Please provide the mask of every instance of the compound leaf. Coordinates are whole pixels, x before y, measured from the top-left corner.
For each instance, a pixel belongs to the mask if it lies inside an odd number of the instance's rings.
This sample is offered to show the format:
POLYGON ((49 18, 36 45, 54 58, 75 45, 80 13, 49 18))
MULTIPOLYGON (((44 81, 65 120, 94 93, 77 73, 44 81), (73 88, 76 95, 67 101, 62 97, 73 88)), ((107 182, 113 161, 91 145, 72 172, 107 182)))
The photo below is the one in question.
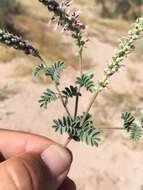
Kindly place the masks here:
POLYGON ((40 64, 38 65, 34 68, 33 74, 35 77, 39 76, 39 75, 44 73, 44 75, 47 69, 47 65, 43 64, 40 64))
POLYGON ((58 131, 61 133, 59 134, 67 133, 71 136, 70 137, 76 141, 82 141, 86 142, 87 145, 96 146, 98 146, 100 140, 99 136, 100 132, 98 129, 94 128, 93 127, 93 122, 91 120, 91 116, 88 115, 85 121, 82 126, 83 127, 80 127, 80 123, 83 116, 79 116, 74 119, 68 116, 66 117, 61 118, 63 119, 54 120, 54 123, 52 127, 56 130, 54 131, 58 131))
POLYGON ((124 127, 127 131, 128 133, 130 131, 135 120, 134 116, 129 112, 124 112, 126 113, 122 113, 122 117, 120 118, 122 118, 124 123, 123 124, 124 127))
POLYGON ((48 104, 52 102, 52 101, 56 101, 59 97, 57 94, 49 89, 47 89, 43 94, 40 99, 39 101, 40 105, 40 107, 42 107, 46 109, 47 109, 48 104))
POLYGON ((132 128, 131 129, 130 134, 130 138, 134 141, 139 141, 142 135, 142 131, 140 127, 135 124, 134 124, 132 128))
POLYGON ((126 112, 122 114, 122 118, 124 121, 124 127, 127 131, 128 132, 130 133, 130 139, 132 139, 134 141, 139 141, 142 135, 142 125, 140 126, 135 123, 135 118, 131 113, 127 112, 126 112))
POLYGON ((78 88, 73 86, 69 86, 71 87, 64 87, 66 88, 62 91, 62 95, 65 101, 65 105, 66 104, 68 103, 68 99, 71 98, 79 96, 81 96, 81 93, 78 92, 78 88))
POLYGON ((98 143, 100 140, 99 136, 100 132, 98 129, 91 127, 85 127, 87 128, 83 128, 80 134, 80 140, 86 142, 87 145, 96 146, 98 146, 98 143))
POLYGON ((76 84, 80 85, 80 87, 85 87, 87 91, 94 92, 95 90, 95 85, 93 81, 94 80, 92 80, 94 75, 92 74, 84 74, 80 77, 77 77, 76 82, 76 84))
POLYGON ((66 88, 62 91, 63 95, 64 95, 71 98, 75 96, 80 96, 82 95, 78 92, 78 88, 73 86, 69 86, 71 87, 64 87, 66 88))
POLYGON ((64 61, 59 60, 59 61, 56 62, 49 67, 47 69, 46 75, 51 77, 52 81, 57 85, 61 84, 60 83, 59 81, 61 72, 64 68, 64 61))

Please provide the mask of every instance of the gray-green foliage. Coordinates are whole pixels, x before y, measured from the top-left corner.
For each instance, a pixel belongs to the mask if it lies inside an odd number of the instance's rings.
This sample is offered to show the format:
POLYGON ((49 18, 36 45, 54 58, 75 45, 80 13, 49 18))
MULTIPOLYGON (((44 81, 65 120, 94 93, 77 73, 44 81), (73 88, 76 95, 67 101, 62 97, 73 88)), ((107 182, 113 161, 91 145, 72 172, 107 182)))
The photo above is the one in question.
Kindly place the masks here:
POLYGON ((95 85, 93 79, 94 75, 90 73, 88 74, 82 74, 82 76, 81 77, 77 77, 76 82, 76 84, 80 85, 80 87, 82 87, 86 88, 87 91, 94 92, 95 90, 95 85))
MULTIPOLYGON (((111 76, 112 76, 119 71, 122 62, 135 48, 134 44, 136 40, 140 39, 143 33, 143 18, 137 19, 133 26, 129 31, 127 36, 122 39, 121 40, 119 45, 106 69, 104 70, 104 74, 102 78, 95 85, 94 80, 94 74, 88 74, 83 72, 83 54, 84 46, 87 40, 83 38, 83 32, 86 27, 78 19, 78 15, 73 11, 72 16, 65 12, 69 6, 69 1, 65 3, 60 4, 55 0, 38 0, 47 7, 50 12, 54 13, 54 19, 56 16, 58 23, 63 29, 72 33, 72 37, 76 40, 76 44, 79 50, 78 52, 79 58, 80 72, 80 76, 77 76, 74 82, 74 86, 70 85, 65 87, 61 90, 61 75, 65 66, 64 61, 60 60, 57 61, 52 64, 47 64, 47 62, 43 59, 39 53, 39 51, 34 48, 28 43, 15 35, 4 30, 0 30, 0 41, 1 43, 13 48, 24 51, 26 54, 30 54, 37 58, 41 63, 35 67, 34 72, 34 76, 44 75, 51 80, 54 85, 55 91, 48 88, 46 90, 42 95, 39 101, 40 106, 43 108, 47 108, 50 103, 60 100, 67 114, 68 115, 57 119, 53 121, 53 128, 61 134, 66 133, 69 135, 69 140, 81 141, 85 142, 90 145, 94 146, 98 146, 100 139, 100 134, 101 132, 99 128, 93 125, 92 117, 89 112, 95 100, 102 90, 109 85, 111 76), (82 88, 94 94, 85 111, 81 116, 78 109, 79 105, 79 99, 82 94, 82 88), (73 105, 73 111, 68 109, 69 98, 75 101, 73 105)), ((133 116, 129 113, 125 113, 121 116, 124 122, 122 130, 123 128, 130 134, 130 138, 135 141, 139 140, 142 134, 142 120, 139 125, 133 116)))
POLYGON ((58 60, 60 61, 56 61, 54 64, 47 68, 46 75, 47 77, 48 75, 51 79, 55 84, 55 85, 59 85, 60 83, 60 75, 62 71, 64 68, 64 61, 58 60))
POLYGON ((57 100, 59 97, 60 96, 56 94, 56 93, 49 89, 47 89, 43 94, 40 99, 39 101, 40 105, 40 107, 42 107, 46 109, 47 109, 48 104, 52 102, 57 100))
POLYGON ((126 112, 122 114, 123 124, 124 127, 130 135, 130 138, 134 141, 139 141, 142 136, 143 132, 142 134, 142 124, 140 121, 139 124, 135 121, 135 118, 130 112, 126 112))
POLYGON ((78 90, 78 88, 79 87, 70 85, 70 87, 65 87, 65 88, 62 92, 62 96, 65 102, 65 105, 69 104, 68 103, 69 98, 72 98, 81 96, 81 94, 78 90))
POLYGON ((123 125, 124 127, 127 131, 128 132, 131 130, 132 126, 133 125, 134 125, 135 118, 130 112, 126 112, 122 114, 122 118, 124 122, 123 125))
POLYGON ((142 131, 141 127, 136 124, 132 126, 130 133, 130 139, 134 141, 139 141, 142 136, 142 131))
POLYGON ((60 75, 65 66, 64 65, 64 61, 60 60, 58 61, 57 61, 53 64, 49 66, 45 64, 40 64, 36 66, 33 72, 34 76, 39 76, 40 74, 44 74, 48 77, 50 77, 50 79, 56 84, 54 85, 59 85, 60 83, 59 78, 60 80, 60 75))
POLYGON ((46 74, 45 73, 47 69, 47 65, 42 63, 42 64, 37 65, 34 69, 33 71, 33 75, 36 77, 37 77, 42 74, 46 74))
POLYGON ((81 93, 78 92, 78 90, 77 86, 75 87, 71 85, 69 86, 71 87, 65 87, 65 88, 62 92, 62 94, 68 98, 71 98, 77 96, 81 96, 81 93))
MULTIPOLYGON (((118 49, 115 52, 110 63, 109 63, 107 67, 104 71, 104 75, 102 79, 95 85, 93 78, 93 74, 82 73, 82 75, 77 77, 75 81, 75 86, 70 85, 69 87, 65 87, 61 92, 59 88, 60 82, 60 75, 64 68, 64 61, 58 61, 53 64, 49 66, 46 64, 41 64, 35 67, 34 75, 36 76, 40 74, 44 74, 49 77, 54 84, 58 92, 54 92, 49 89, 42 95, 39 102, 41 107, 47 108, 48 104, 59 99, 61 99, 64 106, 67 111, 68 99, 71 98, 78 98, 82 95, 80 89, 84 88, 92 93, 94 92, 94 96, 90 105, 87 112, 80 116, 75 114, 75 117, 71 116, 69 112, 67 112, 69 116, 65 116, 61 119, 54 120, 53 128, 61 134, 68 133, 71 138, 77 141, 83 141, 93 146, 98 146, 100 140, 99 136, 101 132, 96 128, 94 128, 91 115, 89 118, 88 112, 94 101, 97 96, 103 89, 109 85, 110 80, 111 76, 115 74, 119 69, 123 60, 135 49, 134 42, 139 39, 142 35, 143 31, 143 18, 139 18, 132 27, 129 31, 127 36, 121 39, 118 49)), ((130 138, 135 141, 140 140, 142 133, 141 127, 136 123, 134 118, 131 113, 127 113, 122 114, 122 118, 124 122, 123 126, 126 131, 130 134, 130 138)))
POLYGON ((68 133, 70 137, 77 141, 81 141, 86 142, 86 144, 93 146, 98 146, 98 145, 100 141, 100 131, 98 129, 94 128, 92 120, 90 115, 88 115, 88 116, 84 122, 82 126, 83 127, 80 127, 80 123, 83 116, 79 116, 74 119, 68 116, 61 119, 54 120, 54 123, 52 127, 57 131, 61 133, 59 134, 68 133))
MULTIPOLYGON (((91 115, 88 115, 82 125, 81 127, 80 124, 83 117, 83 114, 82 116, 78 116, 74 118, 70 116, 65 116, 61 119, 54 120, 54 123, 52 127, 61 134, 66 133, 68 133, 71 138, 77 141, 81 141, 85 142, 89 145, 94 146, 98 146, 98 145, 100 141, 100 130, 94 128, 92 120, 91 115)), ((61 98, 63 99, 64 105, 68 105, 68 99, 71 98, 75 98, 81 96, 81 94, 78 87, 85 87, 86 90, 92 92, 95 90, 95 85, 92 79, 93 79, 94 74, 84 74, 80 77, 82 78, 78 77, 76 79, 76 86, 74 86, 70 85, 69 87, 65 87, 61 92, 57 92, 57 93, 49 89, 46 90, 41 97, 39 101, 40 105, 40 107, 42 107, 46 109, 48 106, 48 104, 61 98)), ((64 68, 64 61, 60 60, 49 66, 45 64, 40 64, 35 67, 34 72, 34 76, 39 76, 40 74, 44 74, 52 80, 56 88, 60 83, 60 75, 64 68)))

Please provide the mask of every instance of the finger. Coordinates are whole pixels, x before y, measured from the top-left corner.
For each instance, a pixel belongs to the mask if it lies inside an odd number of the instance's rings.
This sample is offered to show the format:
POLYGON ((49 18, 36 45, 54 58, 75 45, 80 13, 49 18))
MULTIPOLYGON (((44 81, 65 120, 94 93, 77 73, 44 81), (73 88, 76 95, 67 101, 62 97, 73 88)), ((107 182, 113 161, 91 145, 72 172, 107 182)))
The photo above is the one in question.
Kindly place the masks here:
POLYGON ((70 165, 71 165, 73 159, 72 154, 69 150, 61 146, 57 145, 50 145, 48 149, 44 150, 41 155, 42 160, 43 160, 48 167, 52 172, 57 179, 57 181, 59 185, 60 186, 63 182, 67 176, 70 169, 70 165))
POLYGON ((43 150, 50 145, 54 143, 53 141, 45 137, 36 135, 23 132, 16 131, 4 130, 1 129, 0 132, 0 151, 6 159, 16 155, 19 154, 26 152, 33 151, 39 153, 43 150))
POLYGON ((0 164, 0 177, 1 181, 0 185, 0 189, 15 190, 22 190, 24 189, 29 190, 33 189, 34 190, 54 190, 58 188, 60 183, 59 180, 59 176, 63 176, 63 181, 67 177, 62 175, 66 172, 65 171, 69 170, 72 160, 71 154, 70 154, 68 150, 58 145, 53 145, 51 146, 45 150, 41 156, 35 153, 27 153, 17 156, 11 158, 0 164))
POLYGON ((76 186, 74 182, 69 178, 66 178, 66 179, 63 183, 59 188, 58 190, 76 190, 76 186))
POLYGON ((50 171, 46 168, 44 164, 40 159, 40 158, 35 155, 27 154, 27 155, 19 157, 13 157, 4 162, 0 164, 0 177, 1 181, 0 186, 0 190, 4 189, 9 190, 55 190, 56 188, 56 179, 51 175, 50 171))

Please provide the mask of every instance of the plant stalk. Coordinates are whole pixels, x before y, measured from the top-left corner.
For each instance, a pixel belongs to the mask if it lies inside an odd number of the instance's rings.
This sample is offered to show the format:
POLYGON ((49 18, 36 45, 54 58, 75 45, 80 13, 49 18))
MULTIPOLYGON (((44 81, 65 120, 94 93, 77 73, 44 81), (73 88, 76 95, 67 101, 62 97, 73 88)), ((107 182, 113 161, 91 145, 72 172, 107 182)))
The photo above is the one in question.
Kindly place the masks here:
POLYGON ((71 115, 66 105, 65 104, 65 103, 61 94, 61 92, 57 85, 55 85, 57 92, 59 93, 60 99, 62 103, 62 104, 66 111, 69 117, 71 117, 71 115))
POLYGON ((125 128, 117 127, 109 127, 105 128, 96 128, 101 130, 103 129, 104 130, 113 130, 111 129, 116 130, 127 130, 125 128))
MULTIPOLYGON (((57 85, 55 85, 57 91, 60 97, 61 103, 62 101, 63 106, 65 109, 68 115, 71 117, 71 115, 67 107, 64 102, 63 98, 61 94, 61 92, 57 85)), ((46 64, 46 62, 43 57, 39 55, 38 58, 43 62, 46 64)))
MULTIPOLYGON (((79 57, 80 71, 80 76, 82 76, 83 72, 83 47, 81 47, 79 51, 79 57)), ((79 100, 79 96, 76 96, 75 105, 74 119, 75 118, 76 118, 78 112, 79 100)), ((64 147, 67 147, 70 142, 71 142, 72 138, 69 136, 64 143, 64 147)), ((81 87, 79 86, 78 91, 80 94, 80 91, 81 87)))
POLYGON ((69 136, 66 140, 63 145, 65 147, 67 147, 70 142, 71 142, 72 138, 69 136))
POLYGON ((99 87, 93 96, 88 106, 82 119, 80 125, 81 128, 89 112, 97 97, 100 92, 100 88, 99 87))
MULTIPOLYGON (((100 92, 100 86, 99 86, 93 97, 90 102, 86 110, 82 120, 81 121, 80 126, 81 128, 83 124, 92 106, 95 100, 100 92)), ((69 140, 68 138, 64 144, 65 147, 69 144, 72 139, 71 137, 69 140)))
MULTIPOLYGON (((81 47, 79 51, 79 57, 80 71, 80 76, 82 76, 83 72, 83 47, 81 47)), ((75 107, 74 118, 76 118, 78 110, 79 100, 79 96, 76 96, 75 107)), ((79 86, 78 92, 80 93, 80 91, 81 87, 79 86)))
POLYGON ((40 60, 41 61, 46 64, 46 62, 44 58, 40 55, 38 57, 40 60))

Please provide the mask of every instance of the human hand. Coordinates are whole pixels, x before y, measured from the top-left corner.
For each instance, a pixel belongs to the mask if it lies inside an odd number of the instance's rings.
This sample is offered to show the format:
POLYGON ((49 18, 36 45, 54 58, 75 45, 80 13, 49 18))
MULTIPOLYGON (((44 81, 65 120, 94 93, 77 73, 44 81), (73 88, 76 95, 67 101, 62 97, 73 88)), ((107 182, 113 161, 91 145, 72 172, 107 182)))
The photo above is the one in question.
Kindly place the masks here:
POLYGON ((47 138, 40 136, 34 135, 27 133, 16 132, 7 130, 0 130, 0 150, 1 154, 0 159, 0 190, 60 190, 76 190, 74 183, 67 177, 72 161, 72 157, 70 152, 66 149, 58 145, 52 141, 47 138))

